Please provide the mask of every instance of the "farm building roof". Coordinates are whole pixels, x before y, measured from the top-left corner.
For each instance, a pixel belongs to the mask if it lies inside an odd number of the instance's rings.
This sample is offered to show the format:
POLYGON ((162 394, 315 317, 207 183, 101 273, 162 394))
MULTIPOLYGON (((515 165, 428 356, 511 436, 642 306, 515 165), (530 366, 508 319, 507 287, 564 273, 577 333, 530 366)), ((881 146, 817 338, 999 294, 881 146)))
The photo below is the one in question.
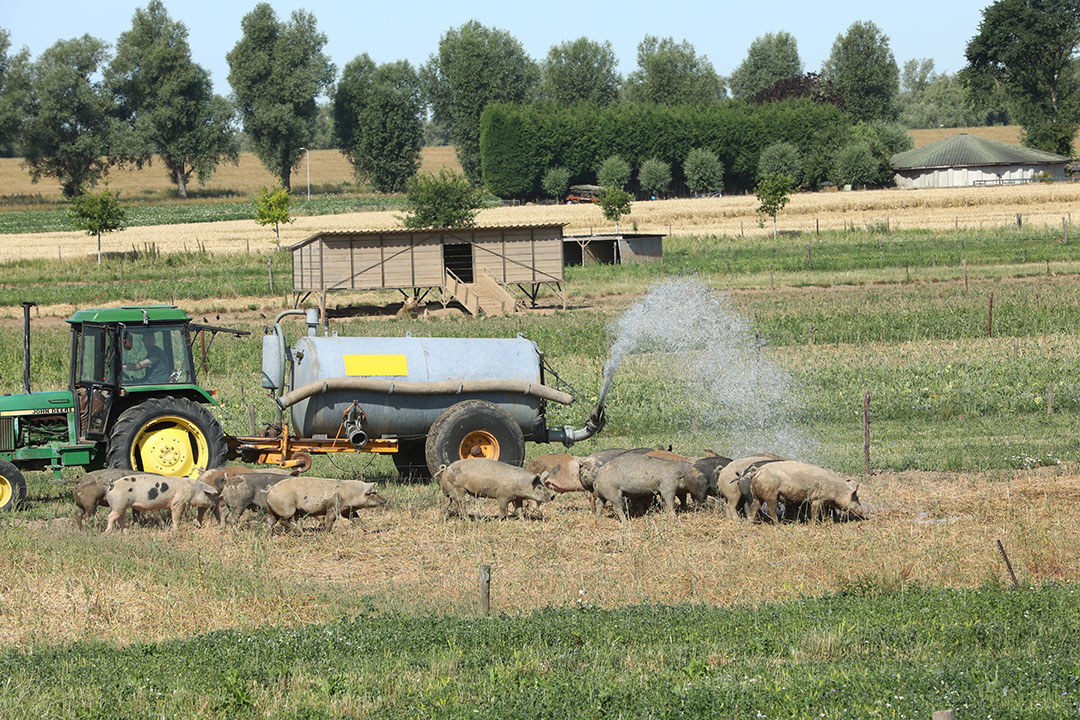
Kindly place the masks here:
POLYGON ((386 237, 427 234, 473 232, 534 229, 545 228, 563 228, 569 223, 535 223, 529 224, 491 226, 482 226, 463 228, 385 228, 321 231, 284 249, 292 251, 323 237, 367 235, 377 235, 386 237))
POLYGON ((983 166, 991 165, 1051 164, 1068 162, 1069 158, 1060 155, 974 135, 961 133, 924 146, 893 155, 890 162, 895 170, 983 166))

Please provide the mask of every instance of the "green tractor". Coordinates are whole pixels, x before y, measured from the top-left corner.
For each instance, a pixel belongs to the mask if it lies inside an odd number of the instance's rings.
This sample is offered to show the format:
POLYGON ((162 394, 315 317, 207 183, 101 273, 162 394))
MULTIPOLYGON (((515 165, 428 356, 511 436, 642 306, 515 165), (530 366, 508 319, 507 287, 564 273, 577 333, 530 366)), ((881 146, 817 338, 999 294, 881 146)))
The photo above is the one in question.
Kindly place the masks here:
POLYGON ((24 305, 24 394, 0 395, 0 512, 17 506, 25 496, 24 470, 52 470, 58 480, 63 467, 80 466, 89 469, 104 467, 127 468, 173 476, 196 477, 201 468, 223 465, 229 452, 221 425, 206 406, 218 404, 212 394, 197 384, 191 347, 194 331, 247 333, 197 324, 182 310, 170 305, 147 305, 77 311, 67 322, 71 324, 70 377, 68 390, 30 393, 29 360, 29 302, 24 305))

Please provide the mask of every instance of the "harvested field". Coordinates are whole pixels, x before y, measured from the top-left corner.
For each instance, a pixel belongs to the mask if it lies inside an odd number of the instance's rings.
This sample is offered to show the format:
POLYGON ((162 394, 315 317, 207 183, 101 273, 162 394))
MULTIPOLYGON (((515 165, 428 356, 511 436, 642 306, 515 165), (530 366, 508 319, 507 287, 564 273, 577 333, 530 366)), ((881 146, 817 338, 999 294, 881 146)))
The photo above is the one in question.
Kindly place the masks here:
MULTIPOLYGON (((255 194, 261 186, 273 186, 276 180, 252 153, 241 153, 238 164, 225 163, 220 165, 213 177, 204 187, 193 180, 188 191, 198 192, 204 190, 211 195, 223 193, 245 197, 255 194)), ((130 168, 113 169, 108 176, 109 189, 120 191, 123 198, 130 200, 156 196, 173 190, 175 186, 161 164, 156 163, 141 170, 130 168)), ((28 172, 21 166, 22 160, 18 158, 0 158, 0 196, 41 196, 49 201, 62 199, 59 182, 45 177, 36 184, 32 183, 28 172)), ((311 169, 311 182, 313 186, 334 186, 354 182, 352 168, 345 156, 336 150, 314 150, 310 152, 311 169)), ((432 146, 422 149, 421 172, 437 172, 442 166, 461 170, 452 146, 432 146)), ((292 183, 295 190, 300 191, 306 187, 307 177, 306 157, 302 153, 300 161, 293 170, 292 183)))
POLYGON ((711 510, 670 519, 655 514, 621 525, 611 517, 593 517, 584 496, 564 496, 545 507, 544 520, 499 522, 492 501, 477 505, 481 521, 445 520, 438 487, 392 486, 385 491, 392 504, 384 511, 362 513, 360 522, 340 523, 326 536, 310 520, 301 535, 265 535, 261 529, 194 529, 189 523, 173 534, 145 527, 109 537, 74 530, 67 518, 14 522, 0 529, 0 597, 0 645, 9 647, 92 638, 113 643, 150 642, 223 628, 294 624, 332 620, 359 602, 409 612, 472 612, 477 561, 493 563, 492 607, 497 613, 526 614, 539 607, 587 604, 607 608, 640 603, 742 605, 826 594, 846 588, 898 589, 907 584, 947 587, 976 587, 988 581, 1009 582, 994 540, 1002 539, 1022 584, 1080 580, 1080 519, 1067 509, 1080 497, 1080 476, 1073 467, 983 476, 909 472, 877 474, 863 483, 859 494, 874 516, 863 523, 769 526, 727 522, 711 510))
MULTIPOLYGON (((1017 212, 1022 214, 1025 225, 1061 228, 1062 219, 1080 207, 1080 184, 1066 183, 996 187, 803 193, 794 196, 778 218, 780 232, 813 234, 815 230, 880 228, 945 230, 994 228, 1015 225, 1017 212)), ((620 229, 690 236, 771 236, 771 223, 762 223, 754 196, 731 196, 722 198, 681 199, 635 202, 620 229)), ((162 252, 170 253, 203 246, 212 253, 244 252, 249 245, 256 252, 270 249, 274 233, 251 220, 131 228, 102 238, 105 251, 122 251, 152 243, 162 252)), ((597 205, 558 205, 552 204, 494 208, 481 211, 477 220, 480 225, 566 223, 565 233, 613 232, 615 226, 603 218, 597 205)), ((89 255, 96 251, 96 239, 77 232, 10 234, 0 251, 0 263, 25 258, 89 255)), ((399 211, 370 212, 301 217, 281 228, 282 246, 301 241, 315 232, 326 230, 400 228, 399 211)))

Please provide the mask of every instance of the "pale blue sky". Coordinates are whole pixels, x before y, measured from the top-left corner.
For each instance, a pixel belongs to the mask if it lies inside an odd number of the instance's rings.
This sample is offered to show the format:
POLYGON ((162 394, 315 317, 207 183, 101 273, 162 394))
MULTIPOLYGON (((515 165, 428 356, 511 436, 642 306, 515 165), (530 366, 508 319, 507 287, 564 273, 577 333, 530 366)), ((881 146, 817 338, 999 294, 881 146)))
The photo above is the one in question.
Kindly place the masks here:
MULTIPOLYGON (((312 11, 328 40, 326 50, 339 69, 363 51, 380 63, 406 58, 416 66, 428 60, 445 31, 471 19, 512 33, 534 59, 541 60, 553 44, 583 36, 612 43, 624 75, 636 68, 636 46, 646 34, 691 41, 698 53, 706 55, 720 74, 727 75, 742 61, 751 42, 763 33, 784 30, 795 36, 807 71, 818 71, 837 36, 856 20, 872 20, 887 34, 898 63, 917 57, 933 57, 939 71, 955 72, 964 65, 964 47, 976 31, 983 10, 991 0, 912 0, 890 3, 838 1, 820 3, 789 0, 765 2, 687 2, 683 0, 644 2, 589 0, 435 2, 423 0, 339 3, 328 0, 307 0, 303 2, 271 2, 279 17, 286 18, 296 7, 312 11)), ((57 40, 89 33, 111 43, 129 27, 134 10, 149 1, 118 1, 54 0, 44 3, 4 0, 0 26, 10 30, 14 49, 27 45, 34 57, 57 40)), ((187 26, 194 60, 211 71, 217 93, 228 94, 226 54, 240 37, 240 19, 255 6, 255 1, 165 0, 170 15, 187 26)))

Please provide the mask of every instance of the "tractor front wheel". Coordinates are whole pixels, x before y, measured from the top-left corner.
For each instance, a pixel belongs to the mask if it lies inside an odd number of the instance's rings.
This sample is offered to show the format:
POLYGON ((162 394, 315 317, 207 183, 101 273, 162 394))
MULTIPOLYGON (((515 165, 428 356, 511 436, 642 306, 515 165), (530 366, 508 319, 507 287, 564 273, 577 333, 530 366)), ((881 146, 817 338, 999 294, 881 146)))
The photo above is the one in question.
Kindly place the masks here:
POLYGON ((25 480, 21 472, 11 463, 5 460, 0 460, 0 512, 12 510, 18 507, 24 501, 26 489, 25 480))
POLYGON ((124 411, 118 418, 109 435, 107 457, 109 466, 171 476, 197 477, 202 470, 224 465, 227 458, 227 448, 222 428, 216 418, 203 406, 189 399, 166 396, 147 400, 124 411))

